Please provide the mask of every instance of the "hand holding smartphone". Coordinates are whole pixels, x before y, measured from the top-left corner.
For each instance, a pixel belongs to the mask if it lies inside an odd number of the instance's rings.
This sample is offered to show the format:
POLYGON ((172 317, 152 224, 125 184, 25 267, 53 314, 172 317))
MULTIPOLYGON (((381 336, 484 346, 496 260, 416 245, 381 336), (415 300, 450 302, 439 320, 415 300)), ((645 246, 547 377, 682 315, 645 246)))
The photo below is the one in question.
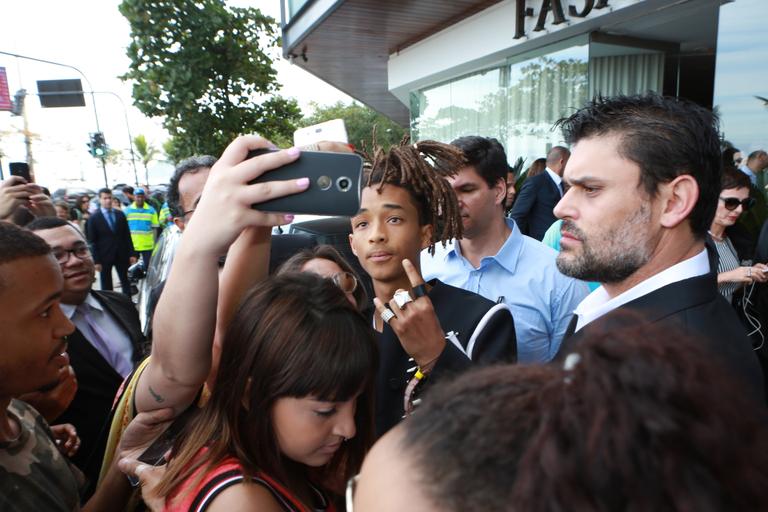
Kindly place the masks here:
MULTIPOLYGON (((299 159, 285 166, 266 172, 250 183, 258 183, 283 180, 292 180, 308 177, 310 181, 309 188, 301 193, 252 205, 254 209, 271 212, 339 216, 354 216, 359 209, 363 161, 359 155, 352 153, 339 153, 306 151, 301 153, 299 159)), ((248 159, 271 151, 262 149, 249 152, 248 159)))

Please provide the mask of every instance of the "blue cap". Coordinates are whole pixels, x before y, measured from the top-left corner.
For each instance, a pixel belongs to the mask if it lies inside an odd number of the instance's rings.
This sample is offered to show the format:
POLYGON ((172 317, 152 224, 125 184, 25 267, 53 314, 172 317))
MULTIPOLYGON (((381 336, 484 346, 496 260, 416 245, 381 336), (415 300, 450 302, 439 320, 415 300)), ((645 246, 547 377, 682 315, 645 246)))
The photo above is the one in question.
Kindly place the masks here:
POLYGON ((145 192, 143 188, 138 188, 134 191, 134 195, 145 195, 145 192))

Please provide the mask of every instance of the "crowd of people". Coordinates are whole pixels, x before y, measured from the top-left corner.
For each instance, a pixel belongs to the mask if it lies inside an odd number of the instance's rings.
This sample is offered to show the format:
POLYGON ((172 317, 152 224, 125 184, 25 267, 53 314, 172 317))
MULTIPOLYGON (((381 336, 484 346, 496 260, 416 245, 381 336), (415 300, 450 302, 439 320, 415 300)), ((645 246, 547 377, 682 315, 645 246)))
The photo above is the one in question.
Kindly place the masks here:
MULTIPOLYGON (((257 135, 237 138, 219 157, 193 156, 178 165, 167 195, 168 218, 147 203, 145 189, 132 189, 131 205, 117 210, 110 189, 99 190, 99 207, 69 217, 35 185, 14 177, 0 185, 0 327, 6 348, 0 359, 0 490, 2 510, 147 510, 388 511, 410 508, 429 511, 554 510, 760 510, 768 508, 768 425, 761 294, 768 277, 768 237, 740 220, 766 198, 732 152, 721 149, 716 115, 687 101, 649 94, 595 99, 558 123, 566 145, 553 147, 515 183, 503 145, 493 138, 465 136, 448 143, 421 141, 374 149, 367 157, 358 211, 349 221, 350 259, 331 245, 288 248, 271 227, 292 222, 294 215, 261 212, 258 203, 308 190, 310 179, 253 183, 261 175, 301 158, 303 149, 293 147, 247 159, 248 151, 275 146, 257 135), (151 338, 144 335, 125 275, 133 258, 148 264, 164 216, 183 232, 166 280, 154 290, 151 338), (114 266, 124 293, 110 290, 114 266)), ((746 163, 758 178, 768 162, 758 151, 746 163)), ((313 150, 350 151, 344 144, 324 142, 313 150)))

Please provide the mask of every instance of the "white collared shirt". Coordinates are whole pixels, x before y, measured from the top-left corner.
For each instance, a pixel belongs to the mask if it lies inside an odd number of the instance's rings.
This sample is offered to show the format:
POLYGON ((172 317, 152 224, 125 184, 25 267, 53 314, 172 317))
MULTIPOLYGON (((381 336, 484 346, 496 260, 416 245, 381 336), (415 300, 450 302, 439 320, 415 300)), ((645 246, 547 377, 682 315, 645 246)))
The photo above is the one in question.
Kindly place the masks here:
POLYGON ((84 302, 90 306, 95 311, 91 318, 97 323, 98 327, 108 338, 109 347, 104 347, 92 342, 93 331, 84 318, 79 314, 77 309, 78 305, 60 303, 62 311, 74 324, 81 333, 115 370, 124 377, 128 375, 132 369, 133 347, 130 337, 122 327, 90 292, 84 302), (119 363, 115 362, 119 359, 119 363))
POLYGON ((707 250, 705 249, 696 255, 688 259, 678 263, 641 282, 628 290, 611 299, 602 285, 586 297, 577 307, 574 312, 578 317, 576 332, 591 322, 603 316, 613 310, 631 301, 648 294, 670 284, 711 272, 707 250))

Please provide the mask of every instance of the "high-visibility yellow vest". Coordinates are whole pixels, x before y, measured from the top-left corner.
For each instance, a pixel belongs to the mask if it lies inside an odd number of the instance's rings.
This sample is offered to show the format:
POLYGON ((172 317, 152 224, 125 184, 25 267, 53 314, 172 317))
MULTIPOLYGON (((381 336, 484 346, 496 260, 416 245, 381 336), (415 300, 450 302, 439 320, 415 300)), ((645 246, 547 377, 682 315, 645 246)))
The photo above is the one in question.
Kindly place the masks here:
POLYGON ((154 246, 154 241, 153 228, 159 227, 158 217, 154 208, 145 203, 143 207, 138 207, 135 202, 124 210, 128 223, 135 252, 136 251, 143 251, 152 250, 154 246))

